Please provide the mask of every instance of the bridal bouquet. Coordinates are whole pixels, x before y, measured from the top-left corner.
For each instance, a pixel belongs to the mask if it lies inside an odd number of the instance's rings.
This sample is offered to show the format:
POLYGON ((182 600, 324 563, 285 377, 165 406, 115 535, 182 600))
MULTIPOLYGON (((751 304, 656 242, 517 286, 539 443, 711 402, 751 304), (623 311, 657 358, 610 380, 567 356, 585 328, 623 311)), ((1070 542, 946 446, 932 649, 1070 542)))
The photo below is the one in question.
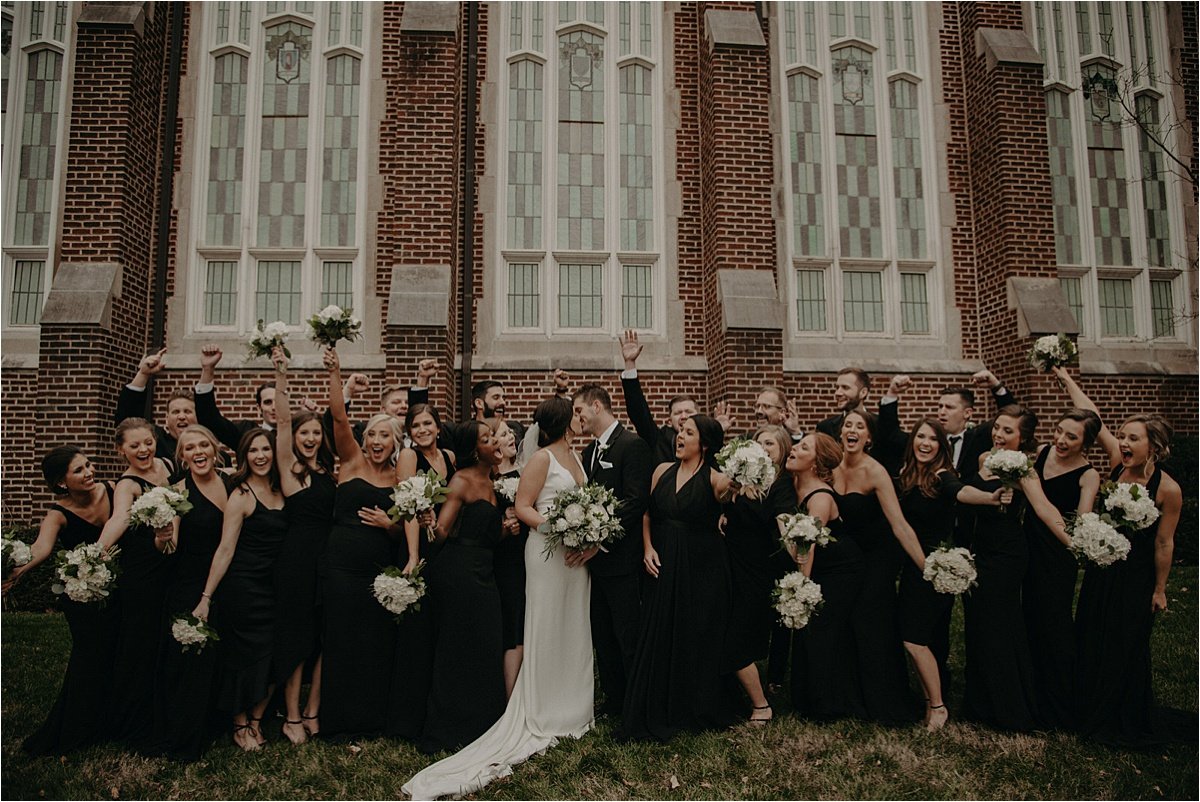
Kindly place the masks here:
POLYGON ((519 477, 504 477, 494 481, 494 490, 497 496, 502 498, 511 503, 515 502, 515 496, 519 482, 519 477))
POLYGON ((1099 499, 1113 526, 1131 533, 1139 531, 1155 523, 1162 513, 1148 494, 1145 486, 1134 483, 1119 483, 1110 481, 1104 483, 1100 488, 1099 499))
POLYGON ((407 521, 415 518, 421 513, 443 503, 448 496, 448 488, 441 476, 435 471, 431 469, 423 473, 418 473, 396 485, 392 495, 394 506, 389 509, 388 514, 394 523, 402 518, 407 521))
POLYGON ((220 640, 216 631, 209 626, 207 622, 193 615, 180 615, 173 620, 171 628, 172 638, 181 645, 184 653, 194 648, 196 652, 200 652, 209 644, 220 640))
POLYGON ((352 342, 361 336, 361 321, 352 315, 352 309, 343 309, 336 305, 331 304, 318 312, 306 322, 310 329, 310 338, 314 343, 332 348, 341 340, 352 342))
POLYGON ((723 472, 741 486, 741 492, 750 498, 762 498, 776 479, 776 467, 763 447, 756 442, 747 438, 737 438, 726 444, 716 455, 717 462, 723 472))
POLYGON ((942 546, 926 557, 923 578, 931 583, 937 592, 947 594, 960 595, 966 592, 976 584, 977 576, 973 555, 965 548, 942 546))
POLYGON ((165 486, 158 486, 141 494, 132 504, 129 515, 129 526, 147 526, 154 529, 160 529, 171 524, 174 518, 190 512, 193 506, 188 500, 187 490, 178 490, 165 486))
POLYGON ((823 546, 836 541, 831 535, 830 529, 824 525, 819 518, 805 513, 786 514, 775 516, 781 537, 781 541, 785 548, 790 544, 794 544, 796 552, 798 558, 803 558, 814 545, 823 546))
POLYGON ((811 618, 824 602, 820 585, 798 570, 787 574, 776 582, 776 587, 773 594, 775 600, 774 608, 780 615, 780 622, 788 629, 798 630, 806 626, 811 618))
POLYGON ((14 570, 29 563, 32 558, 32 553, 29 545, 18 539, 4 537, 2 541, 3 567, 4 576, 7 577, 14 570))
POLYGON ((404 574, 400 568, 388 565, 373 581, 372 592, 376 600, 389 612, 398 618, 408 610, 420 610, 420 601, 426 593, 426 583, 419 573, 425 564, 422 560, 410 574, 404 574))
POLYGON ((625 532, 616 514, 618 502, 613 491, 598 484, 589 483, 582 486, 563 490, 556 495, 545 515, 546 521, 537 528, 545 537, 544 557, 548 560, 559 544, 570 551, 583 551, 596 546, 607 552, 605 546, 615 542, 624 536, 625 532))
POLYGON ((56 580, 51 589, 55 594, 64 594, 72 601, 83 603, 96 601, 102 603, 108 598, 115 587, 118 570, 116 559, 120 550, 114 547, 106 553, 98 543, 87 543, 70 550, 60 550, 56 556, 56 580))
POLYGON ((258 319, 257 326, 248 341, 248 358, 251 359, 262 356, 270 357, 273 348, 277 346, 282 347, 286 356, 290 359, 292 355, 286 344, 288 332, 287 324, 281 321, 276 321, 265 326, 263 319, 258 319))
POLYGON ((1035 341, 1028 355, 1029 364, 1034 368, 1043 372, 1049 372, 1054 367, 1059 367, 1069 364, 1077 355, 1077 346, 1066 334, 1060 333, 1056 335, 1048 335, 1040 337, 1035 341))
POLYGON ((1116 530, 1105 517, 1094 513, 1086 513, 1074 517, 1066 526, 1071 542, 1070 551, 1078 557, 1094 563, 1100 567, 1106 567, 1118 561, 1126 559, 1131 549, 1130 541, 1116 530))
MULTIPOLYGON (((984 460, 984 467, 1001 481, 1002 485, 1007 488, 1014 489, 1019 486, 1020 481, 1033 472, 1033 463, 1024 452, 994 448, 984 460)), ((1005 505, 1000 505, 1000 512, 1005 511, 1005 505)))

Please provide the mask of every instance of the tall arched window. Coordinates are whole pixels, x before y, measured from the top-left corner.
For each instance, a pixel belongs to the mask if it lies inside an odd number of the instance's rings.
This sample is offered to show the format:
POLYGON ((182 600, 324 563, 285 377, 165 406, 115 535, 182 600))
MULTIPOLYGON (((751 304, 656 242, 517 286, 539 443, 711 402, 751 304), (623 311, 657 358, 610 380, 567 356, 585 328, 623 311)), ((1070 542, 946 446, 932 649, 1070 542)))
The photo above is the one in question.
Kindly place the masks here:
POLYGON ((660 4, 628 2, 513 2, 494 5, 505 59, 501 77, 502 131, 499 210, 502 227, 497 317, 501 331, 514 334, 613 333, 622 328, 662 331, 663 322, 661 133, 660 4))
POLYGON ((1180 342, 1188 339, 1186 274, 1187 256, 1180 196, 1184 181, 1173 171, 1165 149, 1184 153, 1171 117, 1173 83, 1166 65, 1165 12, 1162 3, 1081 2, 1072 4, 1033 2, 1028 8, 1032 36, 1045 60, 1045 90, 1055 218, 1056 252, 1061 287, 1086 339, 1109 345, 1147 341, 1180 342))
POLYGON ((344 307, 360 306, 363 293, 363 114, 365 107, 364 4, 359 2, 216 2, 198 7, 207 46, 202 84, 204 119, 197 136, 197 214, 193 216, 194 243, 189 312, 192 330, 239 333, 252 329, 257 320, 280 320, 297 327, 316 310, 332 302, 344 307))
POLYGON ((932 340, 942 332, 939 305, 930 301, 939 294, 938 259, 931 163, 932 141, 928 51, 922 40, 924 10, 919 3, 828 2, 779 4, 775 62, 782 93, 786 227, 783 250, 789 260, 790 320, 794 336, 827 339, 932 340))
POLYGON ((4 2, 0 7, 3 25, 3 168, 4 180, 3 259, 3 327, 15 330, 37 325, 51 279, 52 261, 58 230, 62 167, 62 140, 65 130, 68 49, 73 37, 73 9, 68 2, 4 2))

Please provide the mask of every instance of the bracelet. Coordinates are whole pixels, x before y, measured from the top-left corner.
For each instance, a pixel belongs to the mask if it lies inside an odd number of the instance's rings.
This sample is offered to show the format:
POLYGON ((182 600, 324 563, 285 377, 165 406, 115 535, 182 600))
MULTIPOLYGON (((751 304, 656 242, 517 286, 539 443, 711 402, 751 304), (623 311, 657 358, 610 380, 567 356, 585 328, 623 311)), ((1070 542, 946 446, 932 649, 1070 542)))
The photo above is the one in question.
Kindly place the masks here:
POLYGON ((211 595, 207 593, 203 592, 202 592, 200 597, 211 600, 211 595))

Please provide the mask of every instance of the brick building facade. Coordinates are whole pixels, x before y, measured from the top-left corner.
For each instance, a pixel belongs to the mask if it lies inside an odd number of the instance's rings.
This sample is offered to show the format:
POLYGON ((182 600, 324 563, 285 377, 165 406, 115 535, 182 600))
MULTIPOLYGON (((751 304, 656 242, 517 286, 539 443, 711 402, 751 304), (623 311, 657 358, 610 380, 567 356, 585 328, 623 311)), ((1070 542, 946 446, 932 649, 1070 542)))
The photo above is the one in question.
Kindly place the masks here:
POLYGON ((375 387, 409 382, 420 357, 439 359, 433 402, 456 411, 470 382, 493 378, 506 383, 510 415, 524 420, 547 389, 553 367, 610 387, 620 408, 616 335, 627 326, 642 331, 641 381, 661 415, 668 397, 689 392, 706 408, 723 399, 747 423, 759 387, 776 383, 798 402, 806 428, 831 413, 833 372, 854 364, 876 376, 876 400, 894 372, 914 376, 901 417, 931 410, 939 389, 986 365, 1045 419, 1066 404, 1053 382, 1023 365, 1031 335, 1066 329, 1079 333, 1081 382, 1112 420, 1138 410, 1164 413, 1181 432, 1196 433, 1196 185, 1196 6, 1176 3, 560 3, 4 3, 4 215, 3 510, 6 523, 31 519, 47 497, 37 480, 40 454, 61 441, 81 441, 115 474, 110 422, 117 394, 145 352, 165 344, 169 366, 153 387, 153 412, 160 417, 171 391, 196 381, 201 345, 217 341, 227 353, 217 375, 218 399, 229 417, 251 417, 254 387, 269 367, 241 360, 247 333, 259 316, 293 322, 297 393, 323 398, 325 377, 298 324, 328 301, 355 306, 368 336, 342 351, 344 368, 366 372, 375 387), (1137 113, 1160 142, 1128 123, 1137 113))

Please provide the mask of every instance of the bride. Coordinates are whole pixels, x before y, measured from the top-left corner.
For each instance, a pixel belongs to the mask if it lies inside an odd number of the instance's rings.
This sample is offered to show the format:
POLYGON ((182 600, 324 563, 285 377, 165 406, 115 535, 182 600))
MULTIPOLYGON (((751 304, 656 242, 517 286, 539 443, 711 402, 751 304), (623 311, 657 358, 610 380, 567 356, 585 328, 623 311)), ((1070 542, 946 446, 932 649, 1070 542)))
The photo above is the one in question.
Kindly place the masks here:
POLYGON ((553 397, 539 404, 534 414, 540 448, 528 462, 521 477, 515 503, 517 516, 530 528, 525 554, 527 576, 524 634, 524 660, 505 713, 486 733, 457 753, 420 771, 402 789, 414 800, 466 795, 511 772, 513 766, 556 744, 560 737, 582 737, 593 725, 593 662, 589 612, 590 578, 583 565, 595 552, 543 557, 544 536, 536 531, 556 493, 586 483, 585 471, 570 444, 573 411, 569 400, 553 397))

